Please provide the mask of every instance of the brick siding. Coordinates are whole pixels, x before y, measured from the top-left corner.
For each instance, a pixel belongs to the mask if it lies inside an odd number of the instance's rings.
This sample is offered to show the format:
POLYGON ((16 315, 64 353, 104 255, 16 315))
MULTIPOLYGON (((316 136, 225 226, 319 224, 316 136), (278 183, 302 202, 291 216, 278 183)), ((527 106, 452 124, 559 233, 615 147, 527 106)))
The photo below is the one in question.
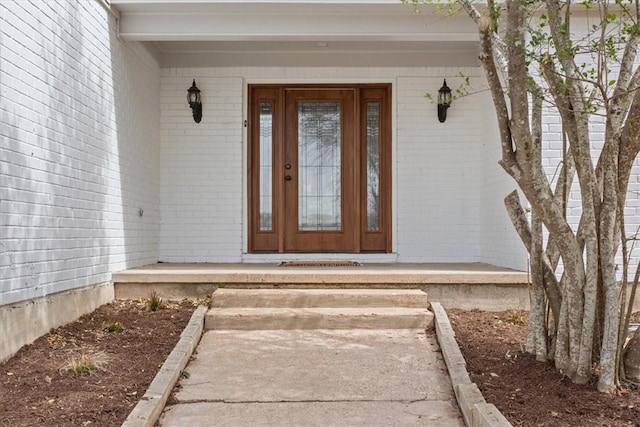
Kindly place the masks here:
POLYGON ((159 208, 159 64, 140 43, 122 43, 115 38, 115 21, 97 1, 60 1, 0 1, 0 83, 0 305, 110 280, 111 272, 156 261, 158 254, 159 208))

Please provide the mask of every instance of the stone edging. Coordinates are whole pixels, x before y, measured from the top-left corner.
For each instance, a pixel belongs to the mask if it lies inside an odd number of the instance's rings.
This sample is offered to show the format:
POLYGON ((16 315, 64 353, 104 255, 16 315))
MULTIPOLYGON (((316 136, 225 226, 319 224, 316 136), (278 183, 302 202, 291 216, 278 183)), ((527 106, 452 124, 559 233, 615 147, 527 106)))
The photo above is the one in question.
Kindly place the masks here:
POLYGON ((476 384, 472 382, 466 368, 466 363, 455 339, 455 334, 444 309, 440 303, 431 302, 431 308, 435 316, 434 320, 437 338, 450 376, 457 401, 462 413, 467 427, 505 427, 512 426, 500 411, 492 404, 487 403, 476 384))
POLYGON ((193 314, 188 324, 183 331, 178 342, 156 375, 143 396, 124 422, 121 427, 153 427, 159 418, 170 394, 182 371, 185 367, 199 342, 203 331, 204 317, 209 307, 199 306, 193 314))

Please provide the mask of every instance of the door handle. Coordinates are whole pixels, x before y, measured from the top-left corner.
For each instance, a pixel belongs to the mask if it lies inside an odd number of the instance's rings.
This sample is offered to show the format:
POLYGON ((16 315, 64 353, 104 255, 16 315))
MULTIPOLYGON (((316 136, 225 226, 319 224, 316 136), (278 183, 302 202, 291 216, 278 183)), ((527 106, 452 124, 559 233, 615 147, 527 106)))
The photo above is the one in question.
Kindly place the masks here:
POLYGON ((284 167, 285 167, 285 169, 289 170, 293 167, 292 166, 290 163, 286 163, 284 167))
POLYGON ((292 178, 290 175, 285 175, 285 180, 290 181, 292 178))

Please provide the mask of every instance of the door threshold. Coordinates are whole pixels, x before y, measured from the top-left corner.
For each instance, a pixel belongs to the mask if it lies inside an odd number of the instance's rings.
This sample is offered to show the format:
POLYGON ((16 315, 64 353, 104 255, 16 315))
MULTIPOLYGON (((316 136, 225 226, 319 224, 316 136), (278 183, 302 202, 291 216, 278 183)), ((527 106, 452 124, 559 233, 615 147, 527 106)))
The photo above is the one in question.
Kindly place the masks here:
POLYGON ((242 263, 274 263, 278 264, 284 261, 319 261, 323 262, 328 261, 350 261, 362 264, 373 263, 398 263, 398 253, 371 253, 367 254, 341 253, 274 253, 254 254, 244 253, 242 259, 242 263))

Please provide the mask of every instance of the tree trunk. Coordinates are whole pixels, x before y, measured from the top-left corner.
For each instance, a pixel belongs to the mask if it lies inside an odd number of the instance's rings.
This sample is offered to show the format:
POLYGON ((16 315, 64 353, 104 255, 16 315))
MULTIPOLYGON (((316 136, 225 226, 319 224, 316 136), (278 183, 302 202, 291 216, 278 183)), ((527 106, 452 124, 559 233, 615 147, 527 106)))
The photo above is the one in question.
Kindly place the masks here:
POLYGON ((530 300, 531 304, 530 311, 528 331, 527 346, 526 351, 531 354, 535 354, 538 361, 547 361, 547 341, 546 302, 542 261, 543 247, 542 224, 535 214, 532 214, 530 261, 532 286, 530 300))
MULTIPOLYGON (((556 332, 556 338, 554 358, 556 369, 562 372, 568 371, 570 366, 569 353, 569 338, 568 315, 568 308, 567 299, 563 297, 558 324, 558 328, 556 332)), ((566 289, 562 296, 566 295, 566 289)))
POLYGON ((604 315, 602 327, 602 345, 600 353, 600 374, 598 384, 598 391, 610 393, 616 390, 617 380, 618 341, 621 309, 620 284, 617 279, 615 258, 618 248, 619 236, 621 232, 621 217, 624 213, 624 196, 618 193, 618 186, 619 138, 607 132, 609 138, 601 154, 599 163, 602 174, 602 186, 609 191, 603 191, 603 199, 600 211, 600 259, 603 289, 604 293, 604 315))

